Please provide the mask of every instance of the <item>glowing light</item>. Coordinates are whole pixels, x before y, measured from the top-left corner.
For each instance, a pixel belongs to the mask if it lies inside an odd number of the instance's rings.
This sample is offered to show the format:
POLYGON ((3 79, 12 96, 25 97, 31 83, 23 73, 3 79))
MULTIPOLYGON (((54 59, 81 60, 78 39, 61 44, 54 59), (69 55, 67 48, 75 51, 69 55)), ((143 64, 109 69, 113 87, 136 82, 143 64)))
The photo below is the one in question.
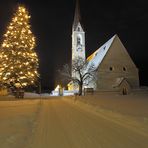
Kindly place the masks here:
POLYGON ((31 34, 32 33, 29 29, 28 33, 31 34))
POLYGON ((4 77, 3 76, 3 80, 6 80, 8 78, 4 77))
POLYGON ((11 26, 9 26, 9 29, 13 29, 13 27, 11 26))
POLYGON ((5 34, 3 35, 6 37, 9 35, 5 34))
POLYGON ((18 84, 25 87, 25 86, 32 85, 36 82, 35 81, 39 75, 37 71, 38 63, 38 58, 36 53, 31 49, 34 49, 35 45, 35 38, 33 34, 30 29, 29 20, 30 16, 29 16, 27 11, 23 6, 19 6, 18 9, 14 15, 10 24, 7 28, 7 30, 3 37, 4 37, 3 44, 2 42, 1 48, 1 52, 0 56, 1 60, 1 66, 0 71, 1 79, 5 82, 3 83, 11 84, 9 83, 13 81, 14 85, 17 85, 16 81, 19 82, 18 84))
POLYGON ((27 83, 22 83, 23 86, 27 86, 27 83))
POLYGON ((16 17, 15 16, 14 21, 17 22, 18 18, 16 17))
POLYGON ((26 79, 26 76, 21 76, 20 79, 26 79))
POLYGON ((21 11, 24 12, 25 12, 25 8, 21 8, 21 11))
POLYGON ((2 47, 5 47, 7 45, 4 43, 3 42, 2 47))
POLYGON ((7 75, 6 76, 10 75, 12 73, 9 72, 5 74, 7 75))
POLYGON ((20 83, 15 83, 15 85, 18 89, 19 88, 21 87, 20 83))
POLYGON ((62 87, 59 85, 58 85, 57 86, 55 89, 55 91, 60 91, 58 90, 62 87))
POLYGON ((26 62, 25 65, 28 65, 29 63, 30 62, 26 62))

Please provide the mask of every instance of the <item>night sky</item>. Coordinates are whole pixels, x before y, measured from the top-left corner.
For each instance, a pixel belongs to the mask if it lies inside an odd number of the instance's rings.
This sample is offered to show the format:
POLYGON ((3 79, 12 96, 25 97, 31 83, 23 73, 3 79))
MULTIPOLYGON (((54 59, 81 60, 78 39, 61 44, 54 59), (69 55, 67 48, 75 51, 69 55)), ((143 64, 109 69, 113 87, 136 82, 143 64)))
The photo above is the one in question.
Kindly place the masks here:
MULTIPOLYGON (((87 56, 94 52, 98 48, 103 44, 115 34, 117 34, 126 48, 128 52, 138 68, 139 68, 140 80, 141 85, 148 85, 148 71, 147 67, 148 59, 148 15, 147 0, 132 1, 128 0, 80 0, 81 22, 84 28, 86 35, 86 52, 87 56)), ((71 37, 72 25, 74 16, 75 4, 75 0, 33 0, 0 0, 0 43, 2 43, 2 37, 6 30, 7 25, 9 24, 18 4, 24 4, 28 10, 31 17, 31 22, 32 30, 36 37, 37 44, 36 51, 38 55, 40 67, 39 70, 41 76, 42 88, 45 89, 53 89, 57 82, 56 78, 58 69, 61 69, 63 64, 69 63, 71 58, 71 37)))

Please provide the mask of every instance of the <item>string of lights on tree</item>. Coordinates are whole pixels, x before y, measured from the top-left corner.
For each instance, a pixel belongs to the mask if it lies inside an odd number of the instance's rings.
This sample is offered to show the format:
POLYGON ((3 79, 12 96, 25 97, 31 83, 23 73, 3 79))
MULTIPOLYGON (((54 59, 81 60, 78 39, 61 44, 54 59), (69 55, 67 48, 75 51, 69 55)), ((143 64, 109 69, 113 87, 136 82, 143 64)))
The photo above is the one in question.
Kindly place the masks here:
POLYGON ((24 87, 35 84, 39 75, 37 69, 38 71, 38 58, 36 53, 34 50, 36 44, 35 43, 35 38, 32 32, 31 31, 31 27, 29 23, 30 17, 28 12, 24 6, 18 6, 17 10, 12 19, 12 20, 7 28, 7 30, 3 37, 4 39, 0 49, 0 64, 1 62, 0 72, 1 82, 9 85, 11 84, 15 85, 18 84, 22 87, 24 87))

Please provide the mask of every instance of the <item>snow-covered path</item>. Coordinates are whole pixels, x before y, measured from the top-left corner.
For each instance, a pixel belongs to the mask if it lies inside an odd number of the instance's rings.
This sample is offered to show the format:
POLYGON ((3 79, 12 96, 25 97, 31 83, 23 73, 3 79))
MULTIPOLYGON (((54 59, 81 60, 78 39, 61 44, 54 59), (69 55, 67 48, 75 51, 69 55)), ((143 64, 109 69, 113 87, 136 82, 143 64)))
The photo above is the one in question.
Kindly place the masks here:
POLYGON ((36 118, 40 109, 40 101, 38 100, 30 101, 32 100, 24 100, 26 101, 20 100, 22 101, 0 101, 0 148, 22 148, 26 145, 28 145, 27 143, 32 135, 35 124, 36 118))
POLYGON ((38 115, 37 123, 35 131, 30 140, 28 144, 27 148, 126 148, 148 148, 148 136, 141 134, 138 132, 116 123, 93 114, 64 101, 62 99, 54 98, 54 97, 48 100, 42 100, 41 105, 40 111, 38 115))

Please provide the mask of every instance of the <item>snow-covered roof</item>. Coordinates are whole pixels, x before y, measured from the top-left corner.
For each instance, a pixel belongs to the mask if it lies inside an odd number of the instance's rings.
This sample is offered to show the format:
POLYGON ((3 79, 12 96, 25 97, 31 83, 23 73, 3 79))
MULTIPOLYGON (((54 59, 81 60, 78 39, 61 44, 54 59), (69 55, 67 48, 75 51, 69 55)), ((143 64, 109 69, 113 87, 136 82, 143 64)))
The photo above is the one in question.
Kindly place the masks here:
POLYGON ((87 58, 87 61, 89 61, 89 65, 93 65, 95 68, 96 70, 98 68, 104 58, 113 42, 116 36, 115 34, 111 39, 110 39, 98 49, 92 54, 87 58))
POLYGON ((115 79, 115 83, 114 83, 113 87, 117 87, 121 84, 124 79, 125 81, 125 78, 121 77, 115 79))

